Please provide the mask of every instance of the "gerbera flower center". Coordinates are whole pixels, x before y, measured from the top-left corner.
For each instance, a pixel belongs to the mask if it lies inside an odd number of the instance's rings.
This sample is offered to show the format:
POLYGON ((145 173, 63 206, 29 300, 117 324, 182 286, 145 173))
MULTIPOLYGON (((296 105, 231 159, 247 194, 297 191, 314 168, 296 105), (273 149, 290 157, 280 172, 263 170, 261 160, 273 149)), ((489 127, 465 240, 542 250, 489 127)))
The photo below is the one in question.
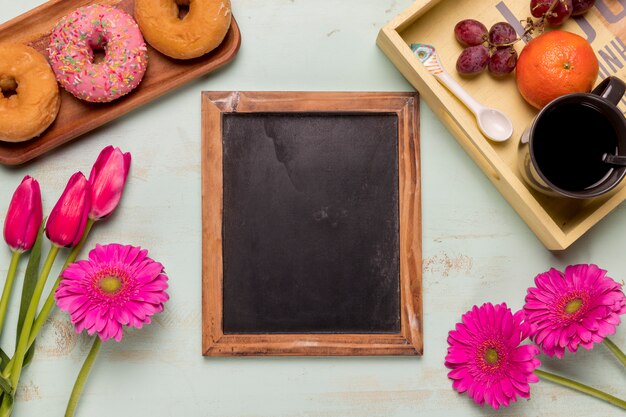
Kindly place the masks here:
POLYGON ((475 362, 481 370, 483 372, 492 376, 499 375, 506 367, 506 363, 508 363, 507 354, 507 350, 502 340, 496 337, 492 338, 489 338, 483 341, 477 348, 475 355, 475 362))
POLYGON ((493 365, 497 363, 498 361, 498 354, 496 349, 492 348, 488 348, 485 353, 484 358, 486 363, 493 365))
POLYGON ((561 320, 565 320, 565 322, 577 321, 585 315, 589 300, 589 293, 582 290, 575 290, 566 294, 559 299, 555 305, 556 309, 555 310, 559 315, 561 320))
POLYGON ((129 271, 114 265, 108 265, 103 267, 99 271, 95 271, 89 278, 90 282, 90 296, 94 302, 103 303, 104 305, 111 306, 115 305, 122 306, 136 293, 137 286, 137 282, 133 276, 129 274, 129 271))
POLYGON ((104 293, 112 295, 116 294, 122 287, 122 281, 117 276, 107 275, 100 279, 99 284, 98 282, 100 288, 104 293))
POLYGON ((583 302, 583 300, 579 298, 574 298, 565 305, 565 309, 564 309, 567 314, 573 314, 577 312, 582 306, 583 302))

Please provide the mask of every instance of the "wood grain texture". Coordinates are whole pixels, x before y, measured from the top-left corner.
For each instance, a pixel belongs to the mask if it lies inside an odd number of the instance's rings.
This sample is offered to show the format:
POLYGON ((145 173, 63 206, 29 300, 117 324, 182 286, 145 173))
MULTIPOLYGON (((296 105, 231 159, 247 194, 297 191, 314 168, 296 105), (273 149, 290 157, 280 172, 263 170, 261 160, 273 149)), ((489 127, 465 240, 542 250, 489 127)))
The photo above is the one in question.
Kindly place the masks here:
MULTIPOLYGON (((466 151, 547 248, 553 250, 563 250, 573 243, 626 199, 626 182, 620 185, 610 192, 596 198, 583 200, 549 197, 535 191, 525 183, 519 170, 518 151, 519 138, 524 129, 529 126, 536 113, 535 109, 525 103, 517 91, 514 77, 497 80, 488 76, 467 80, 457 76, 454 71, 455 62, 462 48, 449 32, 456 22, 467 17, 465 12, 475 7, 474 0, 419 0, 398 15, 379 31, 377 44, 406 78, 420 93, 466 151), (512 139, 504 143, 491 143, 480 133, 472 113, 428 72, 410 50, 409 43, 430 43, 435 46, 446 69, 482 104, 502 110, 513 119, 514 133, 512 139)), ((623 32, 616 29, 616 24, 610 25, 595 9, 577 20, 571 19, 564 24, 563 29, 577 33, 584 37, 593 34, 592 45, 600 60, 601 67, 606 73, 613 65, 617 76, 624 78, 626 74, 623 63, 613 60, 603 65, 602 56, 619 56, 624 41, 617 37, 623 32), (587 33, 582 29, 588 26, 592 32, 587 33)), ((486 0, 472 17, 484 22, 503 21, 510 12, 513 20, 524 19, 528 14, 528 5, 523 2, 502 2, 498 0, 486 0)), ((624 112, 626 101, 622 100, 620 107, 624 112)), ((518 53, 523 45, 517 45, 518 53)))
MULTIPOLYGON (((230 62, 238 52, 241 41, 240 31, 234 17, 231 26, 222 44, 212 52, 199 58, 184 61, 169 58, 148 45, 149 64, 143 79, 137 88, 128 95, 109 103, 89 103, 76 98, 60 87, 61 107, 55 122, 40 136, 25 142, 15 143, 0 142, 0 163, 10 165, 20 164, 51 150, 123 115, 169 92, 230 62)), ((108 0, 104 1, 84 0, 52 0, 0 26, 0 43, 7 42, 28 44, 45 55, 50 33, 58 20, 78 7, 94 3, 109 4, 133 14, 135 0, 108 0)))
POLYGON ((202 98, 202 185, 203 207, 203 354, 209 356, 279 355, 284 356, 319 355, 421 355, 423 350, 422 325, 421 262, 421 212, 419 156, 418 96, 413 93, 348 93, 280 92, 204 92, 202 98), (322 112, 395 113, 398 117, 399 165, 400 267, 401 328, 399 334, 302 334, 224 335, 222 327, 223 306, 222 295, 223 269, 222 248, 223 186, 222 145, 222 113, 244 113, 259 112, 322 112))

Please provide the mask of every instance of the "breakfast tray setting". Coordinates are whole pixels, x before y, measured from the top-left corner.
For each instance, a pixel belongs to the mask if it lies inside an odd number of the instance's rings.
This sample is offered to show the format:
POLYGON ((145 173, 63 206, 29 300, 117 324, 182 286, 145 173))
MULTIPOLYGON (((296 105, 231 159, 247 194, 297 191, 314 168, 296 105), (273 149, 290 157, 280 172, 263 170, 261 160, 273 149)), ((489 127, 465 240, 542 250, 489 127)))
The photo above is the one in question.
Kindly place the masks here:
MULTIPOLYGON (((494 0, 486 1, 479 8, 472 0, 418 0, 390 22, 379 32, 377 44, 406 78, 417 90, 465 150, 548 249, 559 250, 567 248, 626 199, 626 183, 601 196, 588 199, 555 198, 536 192, 523 181, 519 168, 519 139, 536 114, 536 110, 524 101, 517 90, 514 77, 495 78, 483 75, 472 79, 464 79, 456 74, 452 75, 475 99, 485 105, 506 112, 513 121, 513 137, 505 142, 491 142, 482 135, 471 112, 429 73, 410 48, 410 44, 419 43, 433 44, 445 68, 453 71, 457 57, 462 49, 456 40, 452 29, 458 21, 469 18, 485 22, 506 21, 515 27, 518 33, 524 33, 521 23, 529 14, 527 2, 503 1, 494 0)), ((614 75, 623 79, 626 75, 625 58, 625 45, 626 33, 622 19, 626 16, 626 12, 612 2, 599 0, 591 11, 566 22, 561 29, 578 34, 589 41, 599 60, 599 80, 614 75)), ((619 106, 624 113, 626 105, 623 99, 619 106)), ((517 44, 518 51, 523 47, 517 44)))

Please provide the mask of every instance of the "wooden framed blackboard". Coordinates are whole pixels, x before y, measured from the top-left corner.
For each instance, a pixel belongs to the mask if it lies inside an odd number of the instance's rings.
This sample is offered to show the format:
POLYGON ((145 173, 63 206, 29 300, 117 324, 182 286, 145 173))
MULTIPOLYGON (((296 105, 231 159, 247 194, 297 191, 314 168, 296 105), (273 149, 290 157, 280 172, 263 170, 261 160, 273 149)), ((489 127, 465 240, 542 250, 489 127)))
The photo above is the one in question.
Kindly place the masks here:
POLYGON ((418 97, 413 93, 216 92, 202 93, 203 355, 211 356, 260 355, 418 355, 422 354, 421 227, 418 97))

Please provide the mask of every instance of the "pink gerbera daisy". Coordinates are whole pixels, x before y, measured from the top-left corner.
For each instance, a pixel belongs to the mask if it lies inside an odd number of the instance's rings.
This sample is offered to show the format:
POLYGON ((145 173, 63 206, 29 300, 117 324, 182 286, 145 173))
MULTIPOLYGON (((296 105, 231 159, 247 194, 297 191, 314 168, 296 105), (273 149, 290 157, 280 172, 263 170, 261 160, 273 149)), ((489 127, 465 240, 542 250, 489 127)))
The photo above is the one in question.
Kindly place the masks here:
POLYGON ((89 259, 69 265, 62 273, 62 279, 55 295, 58 307, 69 313, 77 332, 87 329, 90 335, 97 333, 102 341, 113 338, 117 341, 122 340, 123 326, 140 328, 145 324, 150 324, 151 316, 163 310, 163 304, 169 298, 166 292, 168 279, 163 270, 163 266, 147 256, 147 251, 138 247, 110 244, 105 246, 98 245, 89 254, 89 259))
POLYGON ((622 286, 606 275, 606 271, 594 265, 581 264, 566 267, 565 273, 552 269, 535 277, 535 286, 528 289, 524 309, 528 321, 535 325, 531 338, 542 350, 547 355, 562 358, 566 348, 573 353, 577 351, 579 345, 590 350, 595 343, 601 343, 606 336, 614 334, 616 326, 620 323, 620 315, 626 313, 626 298, 622 290, 622 286))
POLYGON ((462 322, 456 324, 456 329, 449 332, 448 341, 449 347, 445 362, 445 366, 453 370, 448 373, 449 378, 453 380, 453 388, 460 393, 466 392, 473 401, 482 406, 486 403, 497 410, 501 405, 508 406, 519 397, 529 398, 530 392, 529 384, 540 380, 533 372, 541 363, 535 356, 539 354, 539 349, 533 345, 520 345, 530 334, 530 325, 523 320, 524 316, 522 311, 513 314, 505 303, 494 306, 490 302, 479 307, 475 306, 462 317, 462 322))

